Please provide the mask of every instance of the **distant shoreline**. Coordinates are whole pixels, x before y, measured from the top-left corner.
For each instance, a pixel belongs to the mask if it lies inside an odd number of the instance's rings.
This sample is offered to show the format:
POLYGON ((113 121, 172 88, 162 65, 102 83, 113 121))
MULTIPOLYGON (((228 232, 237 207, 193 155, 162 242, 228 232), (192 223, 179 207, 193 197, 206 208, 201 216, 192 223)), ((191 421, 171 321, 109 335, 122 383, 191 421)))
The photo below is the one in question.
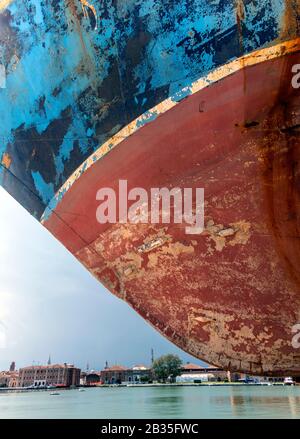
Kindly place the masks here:
POLYGON ((292 387, 281 382, 273 383, 244 383, 234 382, 230 383, 224 382, 205 382, 203 383, 165 383, 137 384, 112 384, 94 385, 88 386, 68 387, 50 388, 52 389, 42 388, 33 388, 15 387, 11 388, 7 387, 0 387, 0 392, 42 392, 40 391, 48 392, 62 390, 91 389, 92 388, 127 388, 168 387, 231 387, 240 387, 244 386, 251 387, 255 386, 262 387, 275 386, 292 387))

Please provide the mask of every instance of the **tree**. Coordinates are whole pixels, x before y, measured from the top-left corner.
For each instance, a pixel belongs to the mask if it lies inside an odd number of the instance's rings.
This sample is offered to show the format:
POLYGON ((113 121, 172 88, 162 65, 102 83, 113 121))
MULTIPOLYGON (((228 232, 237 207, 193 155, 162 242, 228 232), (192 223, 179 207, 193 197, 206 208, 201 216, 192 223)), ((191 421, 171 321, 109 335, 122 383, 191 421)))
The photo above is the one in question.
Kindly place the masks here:
POLYGON ((156 378, 164 382, 169 378, 173 383, 177 377, 181 374, 181 368, 182 362, 180 358, 176 355, 169 354, 160 357, 154 361, 152 366, 156 378))
POLYGON ((148 383, 150 379, 149 380, 149 376, 143 375, 142 377, 141 375, 140 382, 143 383, 148 383))

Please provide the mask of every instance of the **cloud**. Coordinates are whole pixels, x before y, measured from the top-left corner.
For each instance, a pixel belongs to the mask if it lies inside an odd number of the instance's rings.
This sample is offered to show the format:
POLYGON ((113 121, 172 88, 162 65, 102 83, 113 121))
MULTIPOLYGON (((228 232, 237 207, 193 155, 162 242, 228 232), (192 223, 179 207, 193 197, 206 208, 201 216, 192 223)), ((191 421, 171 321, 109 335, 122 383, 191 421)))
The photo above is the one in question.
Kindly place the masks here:
POLYGON ((5 349, 7 344, 6 343, 6 328, 3 322, 0 321, 0 349, 5 349))

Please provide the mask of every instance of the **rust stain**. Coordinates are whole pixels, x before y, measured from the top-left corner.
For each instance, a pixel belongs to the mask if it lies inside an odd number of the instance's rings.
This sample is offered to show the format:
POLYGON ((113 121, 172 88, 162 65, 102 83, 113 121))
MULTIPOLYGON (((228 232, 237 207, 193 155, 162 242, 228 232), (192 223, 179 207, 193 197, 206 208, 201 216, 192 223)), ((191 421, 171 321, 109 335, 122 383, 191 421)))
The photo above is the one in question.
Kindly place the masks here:
POLYGON ((269 219, 269 227, 275 239, 275 247, 284 262, 293 280, 300 286, 300 271, 299 267, 300 253, 299 239, 300 235, 300 133, 299 129, 300 123, 300 93, 291 86, 292 74, 292 67, 297 59, 283 59, 281 73, 280 86, 272 108, 265 123, 265 132, 261 145, 263 162, 263 177, 266 201, 269 219))
POLYGON ((98 19, 96 10, 94 6, 86 0, 80 0, 81 4, 82 4, 82 8, 85 18, 88 18, 88 14, 87 10, 89 9, 93 12, 95 19, 96 24, 95 25, 95 31, 97 28, 97 23, 98 19))
MULTIPOLYGON (((236 16, 238 32, 239 41, 239 45, 241 54, 244 52, 243 33, 243 22, 245 18, 245 9, 244 0, 236 0, 236 16)), ((241 60, 241 66, 243 77, 243 85, 244 93, 246 93, 247 80, 246 75, 245 63, 245 59, 244 56, 241 60)), ((249 55, 251 58, 251 53, 249 55)))
POLYGON ((65 0, 75 23, 76 31, 79 37, 80 41, 81 49, 82 47, 83 57, 82 62, 79 67, 80 70, 85 69, 90 73, 90 83, 92 87, 96 88, 96 80, 94 79, 97 75, 96 74, 96 67, 94 61, 91 56, 86 43, 78 15, 78 12, 75 0, 65 0))
POLYGON ((3 153, 2 160, 1 162, 4 167, 8 169, 10 168, 12 161, 12 160, 11 156, 7 153, 5 153, 7 152, 3 153))
POLYGON ((245 12, 244 1, 242 0, 236 0, 236 14, 237 24, 239 39, 239 43, 241 51, 242 53, 243 49, 243 21, 245 18, 245 12))
POLYGON ((300 35, 300 24, 299 20, 300 14, 300 4, 299 0, 285 0, 285 10, 282 21, 282 29, 280 37, 280 41, 282 38, 287 39, 293 38, 293 35, 300 35))

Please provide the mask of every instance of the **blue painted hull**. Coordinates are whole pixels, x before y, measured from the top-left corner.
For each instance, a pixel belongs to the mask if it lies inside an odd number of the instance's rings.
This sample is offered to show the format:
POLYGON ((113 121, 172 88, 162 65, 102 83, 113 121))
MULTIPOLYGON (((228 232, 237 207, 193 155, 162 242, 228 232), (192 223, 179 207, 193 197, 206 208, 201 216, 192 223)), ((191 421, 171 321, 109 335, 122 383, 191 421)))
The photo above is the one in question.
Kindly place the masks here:
POLYGON ((180 100, 189 94, 189 84, 233 59, 260 48, 296 37, 298 16, 294 15, 291 23, 284 22, 288 9, 293 9, 292 1, 280 0, 253 1, 227 0, 211 1, 203 0, 91 1, 95 9, 85 7, 85 15, 80 0, 63 1, 15 0, 2 2, 6 7, 1 8, 0 62, 6 69, 6 88, 0 90, 0 109, 1 133, 0 156, 6 153, 12 158, 8 174, 3 167, 0 172, 1 184, 27 209, 39 219, 53 196, 80 164, 105 142, 130 122, 168 97, 180 100))

